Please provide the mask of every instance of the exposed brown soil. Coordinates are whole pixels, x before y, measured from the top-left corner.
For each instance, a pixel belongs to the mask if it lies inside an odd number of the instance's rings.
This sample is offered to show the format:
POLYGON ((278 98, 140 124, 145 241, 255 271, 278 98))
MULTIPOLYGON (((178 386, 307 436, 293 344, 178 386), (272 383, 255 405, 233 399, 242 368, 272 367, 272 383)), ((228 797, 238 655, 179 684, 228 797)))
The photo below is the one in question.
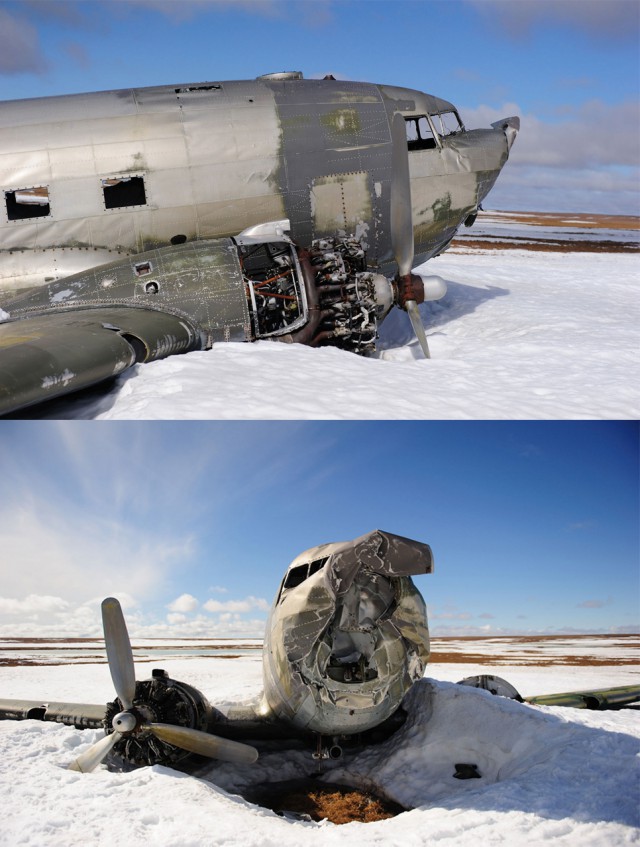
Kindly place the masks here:
POLYGON ((581 636, 569 635, 547 635, 527 636, 523 635, 478 637, 474 636, 432 637, 429 664, 465 664, 518 665, 544 667, 561 665, 568 666, 616 666, 640 664, 640 634, 618 634, 614 635, 594 634, 581 636), (607 644, 607 655, 591 655, 585 643, 600 643, 607 644), (478 650, 482 643, 491 645, 491 651, 483 653, 478 650), (545 645, 556 647, 557 654, 551 654, 545 650, 545 645), (572 648, 564 653, 560 648, 564 642, 572 648), (636 658, 629 657, 629 651, 635 647, 636 658), (614 654, 616 649, 620 650, 619 655, 614 654))
MULTIPOLYGON (((636 216, 607 215, 582 213, 552 213, 530 212, 510 212, 497 215, 501 220, 508 220, 520 224, 537 225, 550 227, 554 226, 602 229, 635 230, 640 229, 640 218, 636 216)), ((484 213, 485 217, 490 218, 495 216, 489 211, 484 213)), ((481 212, 479 219, 483 217, 481 212)))
MULTIPOLYGON (((640 659, 628 656, 630 648, 636 648, 636 656, 640 656, 640 634, 592 634, 579 636, 561 635, 457 636, 432 637, 430 664, 478 664, 538 666, 542 667, 557 665, 602 667, 640 664, 640 659), (580 655, 581 642, 607 643, 607 655, 591 655, 588 648, 584 647, 580 655), (557 655, 550 655, 544 648, 546 644, 556 645, 557 655), (483 645, 491 643, 491 651, 483 652, 483 645), (563 642, 567 643, 567 651, 560 649, 563 642)), ((26 639, 2 639, 5 644, 10 641, 15 644, 45 642, 34 648, 34 656, 24 654, 30 652, 28 647, 4 646, 0 648, 0 666, 53 665, 91 664, 107 662, 104 653, 79 653, 71 663, 62 656, 50 661, 42 662, 37 655, 39 651, 74 649, 63 645, 79 644, 83 639, 26 639), (15 658, 5 654, 21 650, 23 655, 15 658)), ((199 658, 198 653, 189 653, 189 645, 165 644, 161 646, 133 648, 151 652, 150 656, 136 656, 136 663, 156 663, 161 658, 153 655, 154 649, 183 649, 185 658, 199 658)), ((251 646, 231 643, 224 648, 246 651, 250 649, 261 650, 261 645, 251 646)), ((233 659, 242 657, 242 653, 219 654, 215 658, 233 659)), ((84 639, 85 642, 95 643, 99 639, 84 639)), ((210 641, 203 646, 217 647, 210 641)))
POLYGON ((268 786, 255 786, 245 794, 247 798, 279 813, 306 816, 316 821, 327 820, 335 824, 343 824, 355 821, 366 823, 391 818, 404 811, 404 807, 380 797, 370 791, 364 791, 350 786, 324 784, 312 779, 301 779, 268 786))
POLYGON ((467 238, 461 239, 453 239, 450 246, 453 252, 461 248, 466 252, 473 251, 477 252, 491 250, 525 250, 530 251, 572 253, 577 252, 610 253, 631 253, 640 251, 640 245, 634 242, 571 240, 565 241, 527 238, 526 240, 504 236, 495 239, 491 238, 472 240, 467 238))
POLYGON ((386 811, 382 801, 356 790, 351 790, 347 792, 324 790, 319 790, 308 793, 301 792, 289 795, 283 799, 283 808, 298 814, 307 814, 315 821, 326 819, 335 824, 343 824, 355 821, 366 823, 390 818, 394 816, 393 812, 386 811))
MULTIPOLYGON (((0 667, 35 666, 67 666, 102 663, 106 664, 108 659, 103 655, 84 655, 71 661, 60 660, 43 662, 29 657, 14 659, 0 657, 0 667)), ((150 663, 155 663, 159 661, 158 657, 135 657, 135 664, 150 663)), ((244 657, 240 654, 225 654, 209 658, 226 659, 234 659, 244 657)), ((183 658, 201 658, 197 656, 187 656, 183 658)), ((168 659, 171 657, 164 657, 168 659)))
POLYGON ((464 653, 453 653, 431 652, 429 659, 429 664, 463 664, 522 665, 542 667, 553 666, 607 666, 640 665, 640 659, 635 659, 620 657, 597 657, 568 655, 560 656, 536 656, 536 651, 529 651, 531 655, 529 656, 490 653, 486 654, 464 653))
POLYGON ((576 240, 559 237, 555 238, 536 238, 535 233, 535 226, 589 229, 607 229, 633 231, 640 231, 640 218, 635 216, 614 216, 579 213, 565 214, 561 213, 515 212, 502 212, 497 215, 491 212, 481 212, 477 220, 497 221, 529 226, 533 229, 526 237, 511 236, 504 234, 474 238, 454 238, 451 245, 453 252, 462 249, 466 251, 483 252, 489 250, 521 250, 568 253, 573 252, 617 253, 631 253, 640 251, 640 244, 636 241, 586 240, 576 240))

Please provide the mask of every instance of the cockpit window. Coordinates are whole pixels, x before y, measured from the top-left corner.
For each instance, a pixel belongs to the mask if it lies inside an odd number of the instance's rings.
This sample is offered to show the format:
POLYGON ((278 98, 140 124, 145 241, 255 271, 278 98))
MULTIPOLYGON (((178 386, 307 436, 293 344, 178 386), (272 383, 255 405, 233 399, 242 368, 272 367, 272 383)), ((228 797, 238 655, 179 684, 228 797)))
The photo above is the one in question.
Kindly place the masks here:
POLYGON ((437 113, 430 116, 435 129, 440 136, 444 137, 464 131, 464 127, 461 122, 456 112, 452 111, 437 113))
POLYGON ((426 116, 405 117, 408 147, 409 151, 428 149, 434 149, 437 145, 430 125, 426 116))
POLYGON ((304 564, 291 569, 287 574, 283 586, 284 589, 288 589, 296 587, 306 580, 308 573, 308 565, 304 564))
POLYGON ((328 556, 320 559, 291 568, 286 575, 280 590, 279 602, 283 591, 296 587, 303 583, 306 579, 317 572, 322 569, 328 558, 328 556))

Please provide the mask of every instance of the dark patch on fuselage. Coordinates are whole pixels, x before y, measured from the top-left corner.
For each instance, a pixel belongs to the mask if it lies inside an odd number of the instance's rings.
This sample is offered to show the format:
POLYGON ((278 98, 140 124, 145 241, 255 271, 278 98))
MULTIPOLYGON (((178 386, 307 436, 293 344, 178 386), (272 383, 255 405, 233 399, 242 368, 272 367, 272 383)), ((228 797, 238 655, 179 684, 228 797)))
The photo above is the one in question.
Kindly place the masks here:
POLYGON ((279 187, 291 225, 292 239, 303 245, 308 245, 316 235, 311 193, 313 183, 327 177, 344 174, 367 173, 371 193, 371 204, 368 218, 362 222, 368 227, 369 261, 376 266, 381 258, 389 259, 391 255, 388 202, 390 186, 391 141, 387 108, 377 86, 359 83, 335 83, 324 81, 306 81, 304 86, 283 82, 267 82, 274 94, 282 133, 283 180, 279 187), (380 185, 379 191, 372 190, 375 183, 380 185))

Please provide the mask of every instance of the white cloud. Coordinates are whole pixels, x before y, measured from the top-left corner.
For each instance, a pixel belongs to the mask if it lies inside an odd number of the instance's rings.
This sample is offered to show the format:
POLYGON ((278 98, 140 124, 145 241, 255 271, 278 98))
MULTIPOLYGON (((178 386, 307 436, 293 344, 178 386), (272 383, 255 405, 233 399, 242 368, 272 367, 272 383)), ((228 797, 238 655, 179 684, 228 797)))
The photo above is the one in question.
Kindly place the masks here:
POLYGON ((187 619, 186 615, 179 613, 169 613, 167 616, 167 622, 172 625, 184 623, 187 619))
POLYGON ((508 102, 498 107, 482 106, 461 111, 467 128, 486 127, 501 117, 516 115, 521 116, 521 129, 511 152, 509 161, 485 204, 486 208, 550 211, 588 211, 606 214, 638 214, 640 210, 640 141, 637 130, 640 120, 640 104, 634 101, 610 104, 590 100, 577 108, 567 107, 561 117, 525 114, 517 104, 508 102))
POLYGON ((203 608, 210 612, 216 613, 221 612, 229 612, 246 613, 254 609, 258 609, 262 611, 268 611, 270 607, 269 603, 264 599, 250 596, 242 600, 235 600, 221 601, 210 599, 204 603, 203 608))
POLYGON ((191 612, 195 610, 199 604, 197 599, 188 593, 184 593, 169 604, 168 604, 167 608, 172 612, 182 613, 191 612))
POLYGON ((69 607, 69 603, 61 598, 47 595, 29 595, 23 600, 0 597, 0 614, 17 615, 21 615, 45 612, 53 612, 65 610, 69 607))
POLYGON ((561 119, 551 116, 544 117, 525 113, 517 104, 508 102, 498 107, 482 105, 472 109, 462 109, 462 116, 467 128, 487 127, 500 118, 518 114, 521 119, 521 129, 510 154, 510 165, 530 165, 559 168, 591 168, 598 166, 635 167, 638 163, 640 144, 637 128, 640 121, 640 104, 634 100, 621 103, 604 103, 598 100, 583 102, 579 107, 567 107, 561 119))
POLYGON ((62 500, 52 503, 32 493, 14 504, 5 503, 0 511, 0 535, 5 566, 2 578, 3 595, 23 598, 29 595, 62 596, 71 603, 84 602, 88 597, 127 594, 137 597, 156 597, 164 588, 172 569, 189 561, 193 552, 193 540, 188 536, 179 537, 163 536, 161 531, 141 528, 134 523, 121 523, 98 514, 89 514, 81 508, 71 507, 62 500))

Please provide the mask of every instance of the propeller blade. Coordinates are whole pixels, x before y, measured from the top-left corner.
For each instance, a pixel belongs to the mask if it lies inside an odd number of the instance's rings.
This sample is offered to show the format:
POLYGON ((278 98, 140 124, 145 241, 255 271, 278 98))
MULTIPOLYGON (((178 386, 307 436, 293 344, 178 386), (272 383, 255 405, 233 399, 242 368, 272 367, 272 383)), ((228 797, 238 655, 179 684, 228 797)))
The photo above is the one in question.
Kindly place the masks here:
POLYGON ((258 753, 256 749, 248 745, 222 738, 200 731, 184 727, 160 723, 149 723, 144 726, 161 740, 194 753, 234 763, 254 763, 258 757, 258 753))
POLYGON ((117 732, 113 732, 112 734, 106 735, 92 746, 69 765, 68 769, 86 773, 93 771, 104 759, 117 741, 121 738, 121 734, 117 732))
POLYGON ((126 711, 132 708, 136 683, 132 651, 128 633, 119 601, 115 598, 109 597, 102 602, 102 613, 105 642, 109 668, 117 695, 126 711))
POLYGON ((406 309, 408 313, 415 333, 424 354, 425 358, 430 359, 430 354, 424 327, 420 315, 417 304, 415 300, 410 300, 406 302, 406 309))
POLYGON ((404 276, 410 273, 414 255, 414 243, 411 198, 411 190, 406 129, 404 117, 399 113, 395 113, 392 124, 392 168, 390 202, 390 219, 392 248, 400 276, 404 276))

